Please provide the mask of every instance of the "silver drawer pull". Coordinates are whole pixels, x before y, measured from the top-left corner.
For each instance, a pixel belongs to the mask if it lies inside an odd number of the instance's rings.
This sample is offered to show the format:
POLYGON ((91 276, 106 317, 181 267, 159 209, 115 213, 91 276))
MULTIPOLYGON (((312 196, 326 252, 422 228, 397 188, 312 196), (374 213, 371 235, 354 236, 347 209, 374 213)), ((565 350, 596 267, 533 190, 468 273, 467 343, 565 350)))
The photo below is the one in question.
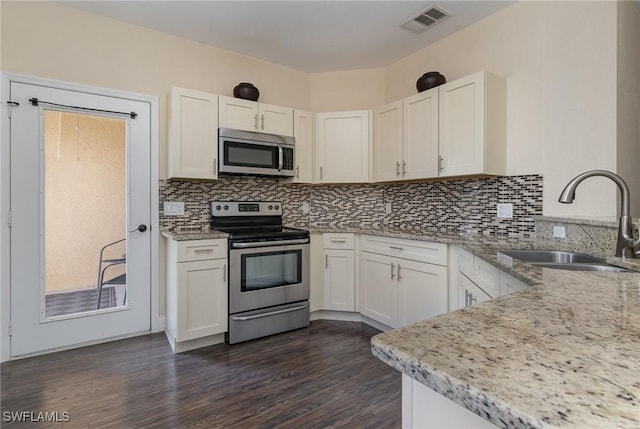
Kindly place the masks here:
POLYGON ((393 246, 389 246, 390 249, 399 250, 404 250, 404 248, 403 247, 393 246))
POLYGON ((230 320, 237 321, 247 321, 271 316, 281 314, 287 313, 295 311, 303 310, 307 308, 307 304, 299 306, 284 309, 265 313, 248 316, 232 316, 230 320))
POLYGON ((206 249, 194 249, 193 252, 197 254, 210 253, 212 253, 214 249, 210 248, 206 249))
POLYGON ((346 241, 348 240, 344 239, 331 238, 330 241, 334 243, 346 243, 346 241))

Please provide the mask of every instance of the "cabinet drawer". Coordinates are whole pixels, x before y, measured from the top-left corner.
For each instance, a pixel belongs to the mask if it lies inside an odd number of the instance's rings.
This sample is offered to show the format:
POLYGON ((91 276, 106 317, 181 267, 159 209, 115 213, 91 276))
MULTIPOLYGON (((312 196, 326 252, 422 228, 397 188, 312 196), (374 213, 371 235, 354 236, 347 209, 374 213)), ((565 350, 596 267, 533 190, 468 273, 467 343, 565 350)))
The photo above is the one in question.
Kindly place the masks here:
POLYGON ((212 239, 210 240, 200 240, 178 241, 177 258, 177 262, 183 262, 214 259, 225 258, 227 257, 227 239, 212 239))
POLYGON ((473 278, 477 285, 492 298, 498 297, 500 294, 500 270, 496 267, 478 258, 474 258, 474 272, 475 274, 473 278))
POLYGON ((355 235, 352 233, 324 233, 323 236, 323 249, 354 249, 355 239, 355 235))
POLYGON ((396 257, 439 265, 448 266, 448 261, 447 244, 405 239, 363 235, 361 243, 362 249, 367 251, 396 257))

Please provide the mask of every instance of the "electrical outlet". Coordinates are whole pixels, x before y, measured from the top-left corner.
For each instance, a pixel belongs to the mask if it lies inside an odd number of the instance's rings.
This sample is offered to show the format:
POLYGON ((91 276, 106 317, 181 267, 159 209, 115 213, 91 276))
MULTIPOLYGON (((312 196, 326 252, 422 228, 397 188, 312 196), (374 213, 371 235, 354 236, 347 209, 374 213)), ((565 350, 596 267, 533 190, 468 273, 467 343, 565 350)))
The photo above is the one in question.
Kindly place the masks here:
POLYGON ((307 202, 303 202, 302 208, 303 214, 308 214, 310 210, 310 204, 307 202))
POLYGON ((171 216, 185 215, 184 214, 184 202, 166 202, 165 200, 164 205, 164 215, 171 216))
POLYGON ((385 213, 387 214, 391 214, 392 212, 392 207, 391 203, 385 203, 385 213))
POLYGON ((566 236, 565 227, 563 226, 553 226, 553 236, 557 238, 565 238, 566 236))
POLYGON ((497 206, 497 217, 500 218, 512 218, 513 216, 513 204, 511 203, 498 203, 497 206))

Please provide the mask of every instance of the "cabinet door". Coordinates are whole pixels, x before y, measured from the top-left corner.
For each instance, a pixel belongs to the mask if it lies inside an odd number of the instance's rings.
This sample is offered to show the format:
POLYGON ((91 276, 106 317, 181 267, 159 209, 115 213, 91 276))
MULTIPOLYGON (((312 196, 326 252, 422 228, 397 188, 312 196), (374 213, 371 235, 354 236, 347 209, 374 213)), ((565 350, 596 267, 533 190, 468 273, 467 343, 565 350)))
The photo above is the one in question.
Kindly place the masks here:
POLYGON ((355 312, 355 261, 354 250, 336 250, 332 249, 324 251, 325 264, 324 275, 324 304, 323 309, 327 310, 346 311, 355 312))
POLYGON ((360 289, 361 295, 360 308, 363 315, 393 328, 397 327, 398 323, 398 286, 396 278, 396 274, 397 266, 396 259, 381 255, 365 252, 361 252, 360 257, 360 289))
POLYGON ((375 108, 373 117, 374 125, 373 148, 373 181, 385 181, 398 180, 402 178, 402 164, 403 160, 402 147, 402 100, 376 109, 375 108))
POLYGON ((464 275, 461 272, 458 277, 459 299, 459 308, 475 305, 475 304, 486 301, 492 298, 483 291, 464 275))
POLYGON ((291 108, 284 107, 261 103, 259 103, 260 129, 261 132, 287 136, 294 136, 294 128, 293 109, 291 108))
POLYGON ((177 326, 176 341, 184 341, 221 333, 227 332, 227 259, 222 259, 178 263, 177 314, 178 321, 177 326))
POLYGON ((369 111, 355 111, 353 112, 338 112, 318 114, 317 119, 318 136, 317 140, 318 152, 318 183, 352 183, 367 182, 369 173, 369 111))
POLYGON ((223 96, 219 96, 219 127, 231 128, 240 130, 253 131, 259 131, 259 112, 258 103, 253 101, 223 96))
POLYGON ((484 173, 485 107, 485 86, 484 71, 439 86, 439 115, 440 133, 439 139, 441 162, 440 176, 452 176, 484 173))
POLYGON ((433 178, 438 176, 439 132, 439 107, 438 87, 417 94, 403 99, 403 154, 402 179, 433 178))
POLYGON ((218 115, 218 96, 213 94, 180 88, 172 88, 169 98, 168 139, 168 178, 217 179, 218 115))
POLYGON ((313 183, 313 115, 308 111, 294 110, 294 117, 295 156, 296 164, 294 182, 299 183, 313 183))
POLYGON ((506 273, 501 271, 499 274, 500 280, 500 295, 504 295, 521 290, 527 289, 529 286, 525 283, 518 279, 506 273))
POLYGON ((397 276, 399 284, 399 326, 436 316, 448 312, 448 282, 447 267, 400 259, 398 259, 397 276))

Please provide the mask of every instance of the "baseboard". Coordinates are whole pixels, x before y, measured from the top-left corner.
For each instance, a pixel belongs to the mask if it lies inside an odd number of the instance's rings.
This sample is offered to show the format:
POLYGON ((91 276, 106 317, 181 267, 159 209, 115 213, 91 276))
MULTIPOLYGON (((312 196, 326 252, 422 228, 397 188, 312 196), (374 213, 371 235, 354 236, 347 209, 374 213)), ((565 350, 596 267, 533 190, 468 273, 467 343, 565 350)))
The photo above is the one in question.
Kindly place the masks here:
POLYGON ((225 334, 223 333, 195 339, 186 341, 176 342, 174 337, 170 335, 168 331, 165 331, 166 336, 172 349, 174 353, 180 353, 192 350, 199 348, 213 345, 217 344, 224 343, 225 339, 225 334))
POLYGON ((165 331, 166 327, 166 316, 157 316, 159 317, 152 318, 151 324, 152 322, 151 331, 153 333, 157 333, 165 331))
POLYGON ((310 320, 325 320, 348 321, 362 322, 362 317, 360 313, 348 312, 335 311, 327 310, 318 310, 310 314, 310 320))
POLYGON ((374 320, 366 316, 362 315, 361 318, 362 318, 362 322, 379 330, 383 332, 385 332, 393 329, 395 329, 384 324, 374 320))

